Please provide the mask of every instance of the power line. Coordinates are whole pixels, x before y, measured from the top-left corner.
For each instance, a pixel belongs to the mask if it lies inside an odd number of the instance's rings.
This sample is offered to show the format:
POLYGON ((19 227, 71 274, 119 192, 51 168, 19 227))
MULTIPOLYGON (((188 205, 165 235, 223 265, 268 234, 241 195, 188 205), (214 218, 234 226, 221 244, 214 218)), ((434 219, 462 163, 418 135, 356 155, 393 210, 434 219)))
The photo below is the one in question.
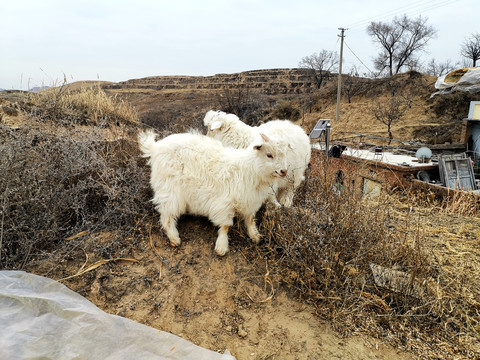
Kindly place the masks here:
POLYGON ((400 14, 404 14, 408 16, 412 16, 420 15, 423 13, 457 2, 461 0, 429 0, 425 1, 412 3, 408 5, 394 9, 381 14, 352 23, 349 28, 353 30, 353 33, 363 31, 365 26, 376 20, 380 21, 396 16, 400 14))
MULTIPOLYGON (((375 19, 384 18, 394 15, 399 14, 397 13, 408 11, 408 9, 414 8, 423 5, 417 1, 408 5, 404 6, 390 10, 384 13, 376 15, 376 16, 366 18, 353 23, 349 25, 349 29, 355 28, 362 25, 366 23, 369 23, 375 20, 375 19)), ((436 0, 427 0, 427 3, 436 2, 436 0)))
POLYGON ((439 1, 435 0, 429 0, 422 3, 417 2, 404 7, 397 8, 375 16, 370 18, 365 19, 357 22, 350 26, 350 28, 355 28, 362 27, 367 24, 375 20, 380 20, 388 18, 399 15, 399 14, 414 15, 431 10, 445 6, 460 1, 458 0, 443 0, 439 1))
POLYGON ((344 44, 357 59, 363 66, 365 66, 366 69, 371 73, 373 73, 368 67, 355 53, 348 45, 345 40, 344 43, 344 44))

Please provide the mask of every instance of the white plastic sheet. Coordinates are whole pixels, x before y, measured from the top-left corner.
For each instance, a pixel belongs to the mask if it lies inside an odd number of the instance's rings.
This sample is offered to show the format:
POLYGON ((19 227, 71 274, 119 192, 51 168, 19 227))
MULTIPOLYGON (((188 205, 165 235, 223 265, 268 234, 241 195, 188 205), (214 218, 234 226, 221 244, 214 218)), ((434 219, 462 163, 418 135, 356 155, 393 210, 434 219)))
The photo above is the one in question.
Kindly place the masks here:
POLYGON ((0 359, 60 359, 86 359, 91 360, 118 359, 219 360, 236 360, 232 355, 219 353, 199 347, 175 335, 152 328, 122 317, 105 313, 83 297, 54 280, 20 271, 0 271, 0 359))
POLYGON ((469 68, 465 70, 463 69, 459 69, 446 75, 438 77, 438 78, 435 84, 435 88, 440 90, 431 95, 447 94, 456 91, 480 92, 480 67, 473 68, 469 68), (457 81, 449 81, 449 75, 460 72, 461 71, 463 75, 459 77, 457 81))

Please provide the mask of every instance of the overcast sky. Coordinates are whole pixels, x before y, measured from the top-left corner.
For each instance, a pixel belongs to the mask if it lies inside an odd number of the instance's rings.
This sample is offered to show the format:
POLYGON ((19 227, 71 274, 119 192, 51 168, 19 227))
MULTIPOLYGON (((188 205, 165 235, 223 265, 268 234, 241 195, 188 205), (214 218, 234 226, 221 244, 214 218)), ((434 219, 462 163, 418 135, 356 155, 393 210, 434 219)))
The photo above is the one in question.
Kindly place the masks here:
POLYGON ((62 84, 65 75, 68 82, 97 79, 116 82, 155 75, 209 75, 240 72, 249 70, 297 67, 302 57, 324 50, 340 51, 339 27, 347 28, 344 49, 344 71, 356 64, 361 73, 373 70, 372 59, 379 51, 365 30, 370 21, 390 22, 394 16, 406 15, 413 19, 421 15, 428 18, 428 23, 437 30, 437 38, 432 40, 422 58, 427 62, 434 57, 438 62, 462 60, 459 53, 461 43, 472 34, 480 32, 480 0, 409 0, 399 1, 375 0, 131 0, 0 0, 0 89, 25 89, 36 86, 62 84))

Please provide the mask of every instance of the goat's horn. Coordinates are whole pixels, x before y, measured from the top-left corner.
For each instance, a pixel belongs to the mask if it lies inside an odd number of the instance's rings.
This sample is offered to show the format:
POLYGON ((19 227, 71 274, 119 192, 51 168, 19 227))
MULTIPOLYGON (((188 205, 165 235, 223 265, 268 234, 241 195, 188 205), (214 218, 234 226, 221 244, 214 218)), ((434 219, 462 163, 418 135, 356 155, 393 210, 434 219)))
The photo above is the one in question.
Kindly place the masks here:
POLYGON ((262 138, 265 142, 269 142, 270 140, 268 136, 262 133, 260 134, 262 138))

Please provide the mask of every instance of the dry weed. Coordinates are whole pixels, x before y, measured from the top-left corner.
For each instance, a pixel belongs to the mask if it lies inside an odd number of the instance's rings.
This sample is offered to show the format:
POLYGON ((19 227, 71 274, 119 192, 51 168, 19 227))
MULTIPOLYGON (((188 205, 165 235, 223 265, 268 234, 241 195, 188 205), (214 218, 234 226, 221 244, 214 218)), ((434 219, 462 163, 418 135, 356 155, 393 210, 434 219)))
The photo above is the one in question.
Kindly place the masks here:
MULTIPOLYGON (((425 221, 430 215, 445 216, 451 213, 478 216, 478 201, 469 195, 453 197, 443 201, 438 197, 416 192, 403 192, 397 196, 383 195, 375 199, 362 199, 348 181, 340 189, 332 180, 336 177, 324 170, 320 162, 314 167, 322 170, 309 176, 296 195, 295 206, 289 209, 268 209, 263 214, 261 229, 265 239, 263 246, 255 246, 252 257, 258 256, 268 262, 265 284, 270 286, 274 295, 273 284, 284 283, 306 301, 314 304, 319 315, 345 334, 355 332, 373 335, 402 349, 414 351, 420 358, 478 358, 480 354, 480 252, 478 244, 478 228, 464 224, 454 231, 451 226, 440 227, 425 221)), ((81 124, 110 125, 123 118, 105 105, 108 101, 100 91, 88 90, 76 94, 58 93, 42 95, 23 105, 30 115, 26 126, 15 129, 0 123, 0 269, 20 269, 37 257, 52 257, 56 252, 65 258, 69 252, 82 247, 86 240, 100 242, 97 237, 100 231, 113 234, 98 249, 98 257, 105 259, 128 258, 128 248, 137 238, 148 237, 149 229, 143 225, 145 218, 156 214, 149 203, 151 192, 148 182, 149 170, 139 155, 137 144, 120 131, 107 141, 97 126, 86 131, 75 127, 71 131, 59 133, 41 130, 34 122, 51 121, 57 125, 81 124)), ((129 116, 127 123, 135 123, 135 118, 129 116)))
MULTIPOLYGON (((440 257, 438 249, 447 249, 443 239, 436 234, 439 244, 432 243, 429 231, 435 228, 425 227, 424 216, 432 216, 432 207, 419 211, 416 204, 404 193, 402 199, 388 195, 367 201, 346 184, 340 192, 335 185, 332 174, 320 171, 316 176, 310 176, 296 196, 296 206, 290 209, 265 211, 262 224, 266 240, 263 256, 269 258, 269 264, 284 284, 296 290, 299 296, 314 303, 319 316, 329 321, 343 333, 360 332, 379 337, 397 347, 414 352, 423 359, 458 357, 473 358, 480 355, 480 289, 478 281, 480 277, 480 254, 477 250, 466 253, 460 249, 449 255, 457 257, 440 257)), ((471 239, 476 233, 476 228, 462 226, 455 236, 471 239)))
POLYGON ((128 139, 128 125, 136 122, 135 117, 123 118, 123 116, 134 116, 121 105, 111 103, 111 99, 98 89, 86 89, 78 93, 61 93, 62 89, 55 89, 50 93, 35 96, 35 105, 28 101, 22 102, 23 110, 29 112, 29 118, 25 125, 13 128, 0 123, 0 269, 21 269, 36 256, 66 246, 74 246, 82 239, 64 240, 75 234, 111 229, 129 232, 134 220, 148 215, 148 201, 151 195, 148 180, 148 171, 144 160, 140 158, 137 143, 128 139), (103 131, 97 127, 84 128, 76 127, 67 131, 44 126, 45 115, 55 124, 66 124, 71 120, 85 118, 87 123, 92 122, 96 124, 113 120, 121 123, 107 140, 103 131), (35 111, 36 106, 42 106, 41 110, 35 111))
POLYGON ((138 124, 138 115, 135 109, 127 103, 114 96, 107 95, 99 86, 85 87, 77 91, 70 91, 67 86, 62 86, 37 93, 31 94, 30 101, 32 104, 32 114, 37 116, 40 120, 51 120, 60 125, 94 125, 102 127, 121 124, 138 124))

